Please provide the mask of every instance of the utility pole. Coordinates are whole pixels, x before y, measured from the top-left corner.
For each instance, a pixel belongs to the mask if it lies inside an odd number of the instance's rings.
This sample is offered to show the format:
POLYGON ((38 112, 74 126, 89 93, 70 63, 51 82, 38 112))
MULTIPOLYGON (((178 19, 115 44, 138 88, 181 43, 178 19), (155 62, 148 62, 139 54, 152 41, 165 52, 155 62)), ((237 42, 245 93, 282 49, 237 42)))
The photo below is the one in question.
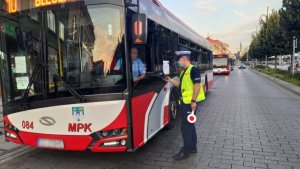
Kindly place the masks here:
MULTIPOLYGON (((265 68, 268 68, 268 51, 267 54, 265 57, 265 64, 266 64, 265 68)), ((266 20, 266 24, 268 22, 269 16, 269 8, 267 5, 267 11, 266 20)), ((268 24, 266 25, 268 26, 268 24)), ((268 29, 268 27, 266 28, 268 29)), ((267 38, 267 37, 266 36, 266 38, 267 38)))
POLYGON ((268 62, 267 64, 268 60, 268 56, 266 54, 265 59, 265 68, 269 67, 268 66, 268 62))
POLYGON ((291 70, 292 68, 291 72, 293 76, 295 73, 295 53, 297 46, 297 39, 294 35, 293 40, 293 53, 291 59, 291 70))

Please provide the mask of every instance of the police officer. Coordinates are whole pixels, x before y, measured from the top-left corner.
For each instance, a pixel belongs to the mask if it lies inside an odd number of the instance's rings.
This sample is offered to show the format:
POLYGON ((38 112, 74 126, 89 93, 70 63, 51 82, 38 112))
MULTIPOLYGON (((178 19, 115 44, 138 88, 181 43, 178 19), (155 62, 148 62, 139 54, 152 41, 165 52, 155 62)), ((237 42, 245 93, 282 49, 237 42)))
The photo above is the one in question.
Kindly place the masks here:
POLYGON ((201 82, 201 74, 200 70, 191 64, 190 59, 191 51, 179 51, 175 53, 179 58, 177 62, 178 65, 182 70, 180 74, 180 82, 177 81, 169 77, 165 77, 165 81, 172 83, 175 87, 180 88, 181 94, 180 103, 179 108, 182 115, 182 121, 181 128, 183 139, 183 143, 184 143, 183 147, 179 153, 173 156, 174 160, 182 160, 188 158, 191 153, 197 153, 197 138, 195 126, 194 124, 188 122, 187 117, 192 111, 199 112, 199 102, 205 100, 205 96, 203 88, 201 82))

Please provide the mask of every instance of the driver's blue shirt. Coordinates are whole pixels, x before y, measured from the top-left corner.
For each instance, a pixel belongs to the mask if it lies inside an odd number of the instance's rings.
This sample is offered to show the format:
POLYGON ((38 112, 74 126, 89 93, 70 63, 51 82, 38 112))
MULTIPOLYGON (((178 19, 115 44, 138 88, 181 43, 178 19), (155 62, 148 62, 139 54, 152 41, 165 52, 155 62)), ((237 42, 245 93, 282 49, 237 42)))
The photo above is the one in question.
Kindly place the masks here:
MULTIPOLYGON (((141 59, 138 58, 132 61, 132 77, 135 78, 136 78, 145 73, 146 73, 145 67, 143 61, 142 63, 141 59)), ((116 64, 116 67, 121 68, 122 66, 123 59, 119 59, 116 64)))

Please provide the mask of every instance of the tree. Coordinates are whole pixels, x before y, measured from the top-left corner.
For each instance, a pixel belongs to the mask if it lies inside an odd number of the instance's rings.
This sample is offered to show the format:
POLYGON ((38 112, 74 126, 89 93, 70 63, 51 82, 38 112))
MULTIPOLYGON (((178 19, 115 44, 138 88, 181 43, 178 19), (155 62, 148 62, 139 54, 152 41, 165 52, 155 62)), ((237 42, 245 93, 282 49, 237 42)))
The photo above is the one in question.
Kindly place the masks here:
POLYGON ((283 5, 280 11, 280 17, 281 15, 280 23, 283 29, 284 36, 287 42, 287 43, 285 46, 285 52, 287 53, 291 53, 292 51, 292 42, 293 36, 296 36, 299 40, 300 38, 300 0, 283 0, 283 5))
MULTIPOLYGON (((294 36, 299 39, 300 39, 300 0, 283 0, 283 5, 280 11, 281 19, 281 25, 283 28, 286 41, 287 41, 285 49, 286 53, 288 53, 292 54, 293 42, 293 38, 294 36)), ((292 56, 292 60, 294 59, 292 56)))
POLYGON ((252 37, 252 41, 248 51, 250 57, 262 60, 267 56, 265 55, 270 56, 274 55, 277 62, 277 55, 292 53, 292 40, 294 36, 300 39, 300 0, 283 0, 283 5, 279 12, 274 10, 272 11, 271 15, 264 20, 260 20, 260 30, 252 37))
POLYGON ((274 55, 275 57, 275 69, 277 69, 277 56, 285 53, 285 47, 288 42, 284 36, 284 32, 282 27, 280 23, 280 19, 281 19, 279 12, 278 12, 274 10, 269 17, 267 22, 266 35, 266 43, 268 50, 268 51, 271 56, 274 55))
POLYGON ((258 59, 261 60, 265 57, 265 52, 263 48, 263 44, 261 32, 258 32, 257 34, 252 37, 252 41, 249 48, 249 57, 252 58, 258 59))

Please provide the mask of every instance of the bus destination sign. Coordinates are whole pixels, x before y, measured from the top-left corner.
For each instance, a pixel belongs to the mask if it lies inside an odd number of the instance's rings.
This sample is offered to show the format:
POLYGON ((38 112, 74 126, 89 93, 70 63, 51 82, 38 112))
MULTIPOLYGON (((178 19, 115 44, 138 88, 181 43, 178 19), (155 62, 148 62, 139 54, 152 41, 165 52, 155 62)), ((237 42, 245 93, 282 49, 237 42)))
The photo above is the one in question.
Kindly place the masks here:
POLYGON ((36 8, 49 6, 54 5, 63 4, 71 2, 79 1, 81 0, 5 0, 6 4, 6 11, 9 13, 14 13, 22 10, 26 10, 32 8, 36 8))

